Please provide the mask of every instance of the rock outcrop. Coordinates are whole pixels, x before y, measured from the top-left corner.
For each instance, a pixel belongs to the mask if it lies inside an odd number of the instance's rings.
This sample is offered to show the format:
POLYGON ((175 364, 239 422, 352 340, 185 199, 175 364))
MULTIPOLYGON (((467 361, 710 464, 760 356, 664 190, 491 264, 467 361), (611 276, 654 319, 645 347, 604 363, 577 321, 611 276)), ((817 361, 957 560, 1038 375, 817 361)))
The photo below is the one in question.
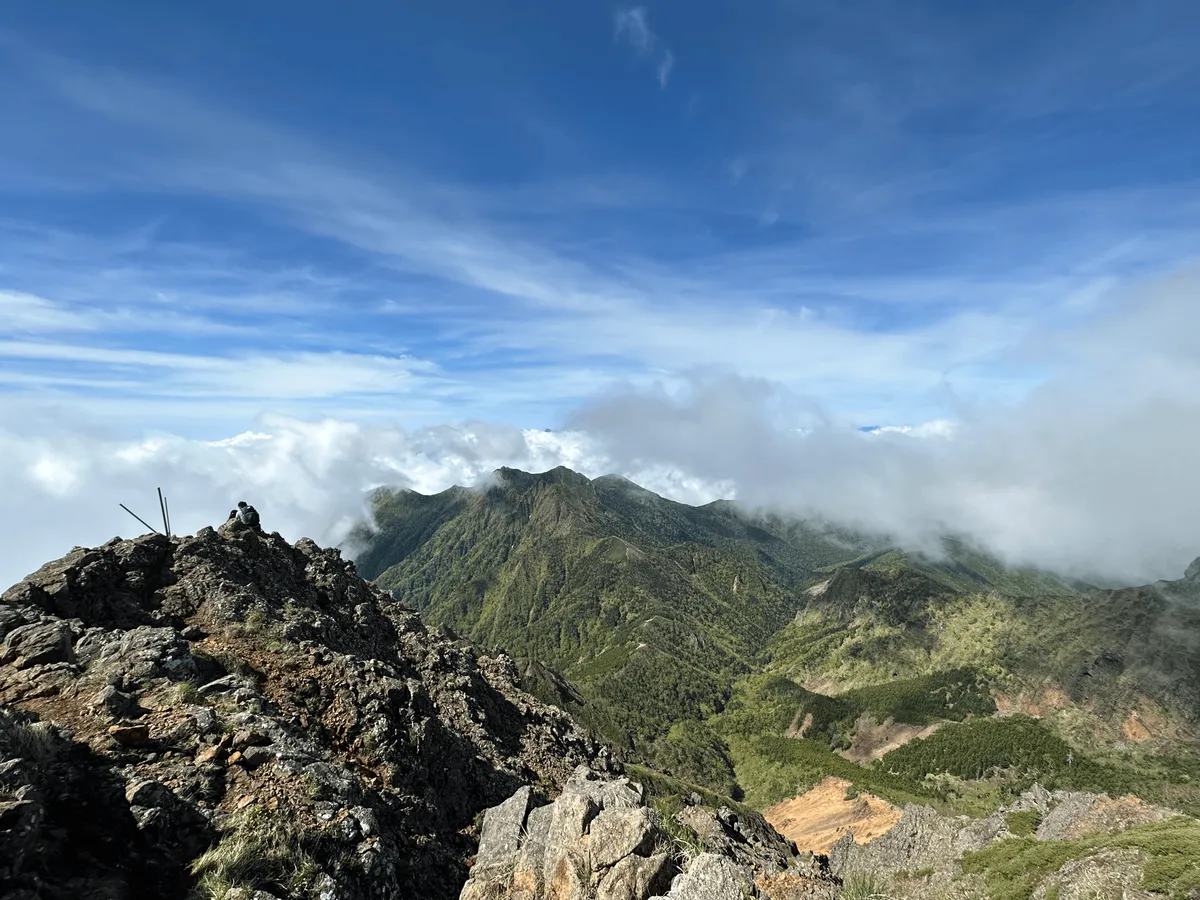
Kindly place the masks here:
POLYGON ((484 815, 479 852, 460 900, 698 900, 743 900, 754 896, 778 900, 830 900, 837 895, 839 882, 828 874, 821 859, 796 853, 795 848, 770 828, 757 814, 697 806, 686 807, 670 817, 648 805, 643 787, 625 778, 604 777, 582 765, 573 773, 554 802, 537 806, 529 789, 523 788, 484 815))
MULTIPOLYGON (((1150 804, 1132 796, 1114 798, 1103 794, 1055 790, 1051 792, 1036 784, 1008 806, 983 819, 942 815, 928 806, 907 805, 900 820, 888 832, 866 844, 857 844, 849 834, 832 847, 829 858, 831 872, 843 879, 865 878, 880 883, 903 883, 905 897, 936 898, 947 896, 953 883, 972 896, 986 892, 978 875, 963 876, 962 862, 964 854, 982 850, 997 841, 1017 837, 1046 842, 1071 841, 1098 835, 1114 835, 1137 826, 1188 819, 1179 812, 1150 804), (1012 830, 1019 821, 1026 827, 1012 830)), ((1043 896, 1050 885, 1060 886, 1063 896, 1085 896, 1065 889, 1087 876, 1089 884, 1137 886, 1146 857, 1131 849, 1105 849, 1103 841, 1097 841, 1094 849, 1046 870, 1045 886, 1034 896, 1043 896)), ((1113 896, 1152 897, 1141 891, 1124 894, 1118 888, 1113 896)))
MULTIPOLYGON (((466 877, 478 813, 523 790, 530 804, 557 793, 577 765, 611 769, 610 757, 566 715, 521 691, 513 662, 430 631, 389 594, 358 578, 352 563, 306 539, 295 544, 235 521, 182 539, 152 535, 74 551, 4 592, 0 601, 0 895, 10 899, 186 897, 194 889, 208 898, 319 897, 323 900, 457 896, 466 877)), ((506 853, 485 843, 480 855, 506 853)))

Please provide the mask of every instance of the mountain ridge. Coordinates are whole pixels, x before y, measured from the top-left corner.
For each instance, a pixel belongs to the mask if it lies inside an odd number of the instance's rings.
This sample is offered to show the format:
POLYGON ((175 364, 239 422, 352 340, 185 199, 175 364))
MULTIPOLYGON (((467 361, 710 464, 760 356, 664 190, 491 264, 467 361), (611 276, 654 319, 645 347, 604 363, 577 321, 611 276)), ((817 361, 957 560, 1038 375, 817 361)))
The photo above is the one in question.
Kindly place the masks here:
MULTIPOLYGON (((1051 573, 1009 568, 959 539, 944 539, 938 558, 906 552, 853 533, 778 516, 748 514, 726 500, 693 507, 667 500, 618 476, 589 479, 561 467, 538 475, 505 468, 476 492, 435 494, 437 500, 401 491, 376 495, 377 546, 413 529, 407 509, 440 502, 438 521, 393 564, 382 552, 371 557, 376 580, 419 610, 426 619, 554 670, 573 688, 570 702, 561 688, 545 687, 544 699, 570 703, 573 714, 606 738, 649 761, 736 795, 740 789, 725 741, 704 723, 724 710, 741 679, 773 672, 825 694, 887 683, 895 678, 968 678, 996 697, 1043 676, 1084 702, 1099 694, 1084 679, 1087 662, 1060 650, 1046 655, 1051 664, 1017 652, 1026 632, 1064 633, 1077 626, 1084 592, 1051 573), (992 632, 1009 633, 1002 646, 992 632)), ((1101 651, 1115 626, 1099 614, 1083 619, 1101 651)), ((1108 718, 1141 694, 1112 690, 1106 696, 1108 718)), ((850 739, 853 722, 827 734, 834 743, 850 739)), ((1116 594, 1114 610, 1140 601, 1116 594)), ((1145 703, 1163 699, 1163 692, 1148 691, 1145 703)))

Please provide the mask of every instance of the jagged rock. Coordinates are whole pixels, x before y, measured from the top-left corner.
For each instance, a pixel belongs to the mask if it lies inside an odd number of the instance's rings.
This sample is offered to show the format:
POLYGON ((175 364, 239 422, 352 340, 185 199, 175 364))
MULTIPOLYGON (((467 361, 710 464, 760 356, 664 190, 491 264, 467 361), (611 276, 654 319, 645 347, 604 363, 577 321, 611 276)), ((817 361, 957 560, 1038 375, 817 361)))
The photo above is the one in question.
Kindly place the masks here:
POLYGON ((40 622, 17 626, 8 633, 0 647, 0 664, 7 664, 19 669, 55 662, 74 662, 72 630, 66 622, 49 619, 40 622))
POLYGON ((1186 568, 1184 575, 1184 579, 1188 581, 1200 581, 1200 557, 1198 557, 1186 568))
POLYGON ((240 764, 248 770, 254 770, 268 762, 274 758, 274 754, 269 750, 260 746, 251 746, 241 751, 241 755, 240 764))
POLYGON ((242 729, 234 733, 232 740, 232 746, 238 749, 242 749, 253 746, 260 746, 270 744, 270 739, 261 733, 251 729, 242 729))
POLYGON ((618 861, 605 873, 601 875, 596 891, 596 900, 644 900, 658 892, 669 888, 671 877, 677 869, 668 853, 660 853, 649 857, 628 856, 618 861))
POLYGON ((688 806, 675 815, 678 821, 694 831, 705 847, 728 857, 744 865, 752 866, 764 871, 785 869, 793 865, 796 855, 794 846, 759 817, 740 816, 726 807, 715 809, 703 806, 688 806))
POLYGON ((1035 835, 1042 840, 1065 840, 1076 839, 1088 834, 1099 832, 1113 833, 1138 825, 1162 821, 1172 816, 1175 812, 1142 801, 1134 797, 1111 798, 1107 796, 1081 792, 1056 791, 1047 795, 1045 804, 1041 809, 1042 817, 1035 835))
POLYGON ((512 866, 518 852, 531 796, 531 790, 527 785, 516 791, 507 801, 486 811, 482 827, 478 851, 475 862, 475 868, 481 871, 492 868, 512 866))
MULTIPOLYGON (((1124 900, 1157 900, 1163 894, 1141 890, 1142 866, 1144 862, 1143 853, 1133 848, 1102 850, 1095 854, 1082 859, 1067 861, 1047 883, 1057 885, 1059 900, 1088 900, 1100 896, 1120 897, 1124 900)), ((1040 892, 1040 900, 1044 900, 1045 892, 1040 892)))
POLYGON ((824 857, 812 859, 795 867, 796 871, 778 872, 769 874, 761 873, 755 876, 755 884, 761 895, 769 900, 835 900, 842 895, 841 885, 829 876, 827 866, 823 865, 824 857))
POLYGON ((486 814, 480 853, 460 900, 646 900, 654 895, 687 899, 758 896, 754 877, 791 873, 813 888, 807 893, 777 893, 779 900, 832 900, 838 882, 772 832, 765 822, 754 823, 752 814, 738 815, 727 809, 688 808, 697 821, 713 826, 715 843, 689 863, 669 837, 659 814, 647 806, 643 788, 624 777, 603 776, 585 766, 571 774, 555 801, 525 811, 531 795, 523 790, 486 814))
POLYGON ((889 876, 900 870, 929 869, 939 870, 951 868, 965 851, 980 849, 1007 832, 1002 815, 979 820, 964 816, 945 817, 928 807, 910 804, 905 806, 902 817, 888 832, 864 845, 857 844, 849 833, 836 843, 829 854, 831 871, 840 877, 850 872, 889 876))
POLYGON ((8 606, 0 605, 0 641, 6 638, 9 633, 20 626, 28 624, 28 620, 21 613, 18 609, 8 606))
MULTIPOLYGON (((211 875, 224 857, 202 855, 221 840, 303 847, 311 860, 303 891, 342 900, 388 896, 453 897, 459 893, 474 846, 470 826, 476 814, 527 786, 542 794, 557 792, 580 763, 611 770, 609 758, 566 714, 523 693, 513 661, 435 636, 387 593, 360 579, 351 563, 305 539, 293 547, 277 534, 224 527, 189 538, 146 537, 73 551, 4 592, 0 601, 0 699, 34 722, 0 731, 0 893, 28 891, 49 899, 86 896, 186 897, 195 883, 189 868, 211 875)), ((232 885, 252 898, 286 876, 268 854, 232 885)), ((631 792, 612 787, 614 806, 631 792)))
POLYGON ((686 870, 675 878, 668 893, 664 895, 667 900, 743 900, 757 893, 750 872, 726 857, 711 853, 702 853, 693 860, 686 870))
MULTIPOLYGON (((1034 837, 1044 841, 1076 840, 1089 835, 1119 832, 1137 825, 1158 822, 1181 814, 1176 811, 1152 805, 1135 798, 1056 790, 1051 792, 1036 784, 1008 806, 983 819, 943 816, 928 807, 907 806, 901 819, 889 832, 865 845, 856 844, 849 834, 835 845, 829 857, 831 871, 841 877, 853 873, 890 879, 900 871, 928 870, 934 874, 929 885, 930 893, 921 892, 913 896, 940 896, 949 881, 961 877, 962 854, 1012 836, 1005 816, 1012 811, 1035 810, 1042 816, 1034 837)), ((1116 895, 1149 900, 1151 895, 1137 890, 1145 857, 1139 850, 1108 849, 1065 864, 1057 873, 1050 871, 1032 896, 1042 898, 1055 885, 1063 898, 1092 896, 1099 885, 1116 895)))
POLYGON ((106 713, 113 718, 120 719, 129 716, 136 706, 136 702, 133 697, 126 693, 120 691, 111 684, 104 687, 94 695, 91 701, 92 708, 106 713))
POLYGON ((590 825, 588 851, 593 865, 598 868, 608 868, 624 858, 632 856, 647 856, 653 845, 655 829, 648 809, 632 807, 626 808, 617 807, 603 810, 590 825))

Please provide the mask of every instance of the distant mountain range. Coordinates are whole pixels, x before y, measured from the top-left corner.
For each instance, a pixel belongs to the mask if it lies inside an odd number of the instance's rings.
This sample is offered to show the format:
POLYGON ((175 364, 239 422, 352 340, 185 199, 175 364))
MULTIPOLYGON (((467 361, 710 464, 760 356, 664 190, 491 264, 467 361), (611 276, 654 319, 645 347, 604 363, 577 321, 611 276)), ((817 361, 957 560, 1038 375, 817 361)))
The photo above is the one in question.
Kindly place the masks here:
MULTIPOLYGON (((817 523, 744 512, 725 500, 698 507, 672 502, 614 475, 590 480, 563 467, 539 474, 500 468, 485 489, 454 488, 432 496, 380 489, 373 497, 375 528, 357 531, 359 571, 419 611, 425 621, 520 658, 528 689, 565 708, 606 739, 652 765, 711 788, 765 802, 795 790, 788 761, 798 748, 819 752, 819 764, 804 763, 800 782, 832 768, 850 779, 880 754, 865 745, 967 719, 958 729, 993 713, 1013 722, 1031 717, 1038 729, 1116 769, 1139 765, 1152 756, 1188 767, 1200 714, 1200 564, 1182 581, 1105 591, 1044 572, 1009 568, 963 541, 947 539, 937 560, 890 547, 879 538, 817 523)), ((1194 788, 1183 769, 1172 769, 1154 784, 1174 784, 1169 797, 1189 802, 1194 788)), ((1031 779, 1014 776, 1013 791, 1031 779)))

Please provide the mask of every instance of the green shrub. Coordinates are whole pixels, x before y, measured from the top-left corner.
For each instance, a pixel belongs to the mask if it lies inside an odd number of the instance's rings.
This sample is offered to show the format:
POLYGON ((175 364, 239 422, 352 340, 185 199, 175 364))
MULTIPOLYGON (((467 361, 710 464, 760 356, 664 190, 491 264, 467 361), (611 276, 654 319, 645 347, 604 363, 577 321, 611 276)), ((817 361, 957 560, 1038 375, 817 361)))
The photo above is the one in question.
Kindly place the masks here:
POLYGON ((1030 810, 1012 811, 1005 813, 1005 819, 1009 832, 1016 837, 1026 837, 1034 835, 1040 822, 1040 813, 1035 809, 1030 810))
POLYGON ((1166 821, 1137 826, 1116 834, 1096 834, 1072 841, 1038 841, 1030 837, 1018 837, 996 842, 981 850, 964 854, 962 866, 964 872, 981 874, 993 900, 1028 900, 1040 882, 1071 860, 1082 859, 1099 850, 1111 848, 1133 848, 1143 851, 1149 858, 1143 869, 1142 889, 1180 898, 1200 886, 1200 822, 1190 818, 1179 817, 1166 821))
POLYGON ((825 744, 805 739, 796 739, 767 735, 752 738, 731 738, 729 744, 738 780, 745 790, 747 803, 757 808, 763 808, 803 792, 828 775, 850 780, 858 789, 876 794, 898 804, 913 802, 928 803, 936 797, 919 783, 877 769, 860 766, 834 753, 825 744))

